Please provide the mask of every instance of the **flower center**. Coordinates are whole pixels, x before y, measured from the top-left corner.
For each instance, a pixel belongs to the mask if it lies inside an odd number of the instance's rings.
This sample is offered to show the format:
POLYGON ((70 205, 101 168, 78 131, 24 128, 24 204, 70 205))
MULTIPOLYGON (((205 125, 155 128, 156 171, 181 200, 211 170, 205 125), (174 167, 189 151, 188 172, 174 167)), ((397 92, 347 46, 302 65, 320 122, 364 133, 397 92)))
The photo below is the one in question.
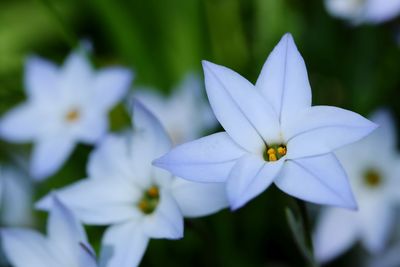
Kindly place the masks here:
POLYGON ((80 117, 80 113, 79 109, 75 108, 72 109, 66 113, 65 118, 65 120, 69 122, 73 122, 77 121, 80 117))
POLYGON ((137 204, 137 207, 145 214, 150 214, 154 212, 158 205, 160 197, 159 194, 159 190, 157 186, 151 186, 151 187, 147 189, 144 193, 142 197, 137 204))
POLYGON ((264 160, 267 161, 271 162, 272 161, 276 161, 286 155, 287 151, 286 145, 280 144, 274 144, 272 145, 267 145, 265 149, 263 155, 264 160))
POLYGON ((373 188, 379 187, 382 183, 383 181, 382 177, 378 171, 371 169, 366 171, 363 178, 364 178, 364 182, 368 187, 373 188))

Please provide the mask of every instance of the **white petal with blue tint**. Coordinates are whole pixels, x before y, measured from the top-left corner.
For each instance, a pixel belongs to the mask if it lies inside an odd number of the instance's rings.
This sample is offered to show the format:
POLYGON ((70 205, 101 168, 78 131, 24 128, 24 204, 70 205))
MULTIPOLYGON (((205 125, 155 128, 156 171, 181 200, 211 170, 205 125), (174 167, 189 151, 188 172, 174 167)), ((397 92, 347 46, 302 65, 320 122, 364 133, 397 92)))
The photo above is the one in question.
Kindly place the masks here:
POLYGON ((275 113, 266 102, 257 89, 247 80, 228 68, 214 64, 209 62, 203 61, 206 89, 209 100, 214 113, 223 127, 235 142, 247 150, 256 153, 262 153, 262 149, 265 141, 276 141, 279 137, 279 127, 277 118, 275 113))
POLYGON ((176 178, 173 183, 172 188, 172 193, 184 217, 198 217, 208 215, 216 212, 228 206, 228 202, 227 197, 225 191, 225 183, 199 183, 193 182, 178 178, 176 178))
POLYGON ((231 139, 227 133, 221 132, 184 144, 178 146, 174 148, 164 156, 154 161, 154 165, 166 169, 175 175, 190 180, 201 182, 222 182, 226 180, 232 167, 237 159, 247 152, 241 148, 231 139))
POLYGON ((297 117, 292 119, 293 123, 285 129, 285 137, 288 138, 288 158, 298 158, 328 153, 343 146, 357 141, 371 133, 378 126, 356 113, 339 108, 327 106, 315 106, 310 109, 302 113, 297 117))
POLYGON ((145 217, 142 223, 143 231, 146 235, 152 238, 159 238, 178 239, 183 237, 183 217, 178 205, 176 201, 170 193, 163 190, 160 193, 160 202, 157 208, 154 213, 149 215, 145 217))
POLYGON ((56 88, 58 84, 59 75, 57 66, 50 62, 35 56, 31 56, 26 60, 25 65, 25 72, 24 81, 25 89, 29 97, 30 97, 35 101, 51 101, 57 94, 56 88))
POLYGON ((360 233, 359 225, 357 219, 357 215, 355 211, 351 211, 334 208, 325 209, 322 214, 315 231, 313 240, 316 259, 320 262, 325 262, 329 261, 343 253, 353 245, 355 244, 360 233))
POLYGON ((269 56, 263 67, 260 75, 257 81, 256 86, 262 93, 274 109, 279 118, 280 122, 284 125, 289 120, 293 117, 297 116, 298 112, 311 106, 311 91, 306 68, 304 61, 297 49, 292 36, 289 34, 285 34, 269 56))
POLYGON ((129 267, 138 266, 143 256, 148 245, 149 239, 146 235, 144 235, 140 225, 136 222, 125 222, 127 223, 113 225, 106 230, 102 240, 102 246, 100 258, 100 267, 129 267))
POLYGON ((49 237, 50 242, 57 244, 57 246, 67 258, 74 259, 78 259, 82 248, 79 244, 81 243, 86 244, 87 240, 86 234, 82 225, 66 207, 55 197, 53 197, 53 201, 49 218, 47 226, 47 233, 49 237))
POLYGON ((31 230, 19 229, 2 229, 0 233, 4 250, 7 258, 16 267, 43 266, 43 267, 54 266, 67 267, 56 258, 55 258, 50 254, 53 252, 46 239, 40 234, 31 230))
POLYGON ((240 208, 250 200, 257 196, 268 188, 269 186, 274 180, 283 166, 284 159, 274 162, 266 162, 256 156, 248 154, 239 159, 233 167, 227 181, 226 189, 231 208, 236 209, 240 208))
POLYGON ((3 117, 0 123, 0 136, 3 138, 13 142, 27 142, 37 137, 40 132, 40 130, 37 125, 37 118, 41 113, 32 104, 28 103, 19 106, 12 110, 3 117))
POLYGON ((336 157, 332 154, 328 154, 321 156, 311 157, 292 160, 288 160, 285 164, 280 174, 274 182, 280 189, 288 194, 304 200, 320 204, 332 205, 352 209, 356 209, 357 205, 353 196, 347 176, 336 157))
POLYGON ((34 148, 31 162, 30 171, 34 178, 38 180, 42 180, 50 175, 60 168, 65 161, 70 155, 75 145, 75 142, 62 134, 56 136, 52 136, 47 138, 43 138, 37 142, 34 148))
MULTIPOLYGON (((116 179, 101 180, 91 179, 85 179, 55 192, 58 198, 71 208, 76 215, 84 222, 90 224, 99 224, 101 225, 120 222, 134 218, 139 218, 140 216, 135 204, 141 196, 141 192, 136 188, 128 184, 116 179)), ((37 204, 37 208, 48 210, 51 206, 52 200, 51 195, 41 200, 37 204)))
POLYGON ((107 110, 115 105, 121 99, 125 96, 128 91, 130 85, 133 77, 133 73, 128 70, 123 68, 111 67, 100 70, 95 74, 94 83, 94 93, 93 100, 96 104, 100 110, 107 110))

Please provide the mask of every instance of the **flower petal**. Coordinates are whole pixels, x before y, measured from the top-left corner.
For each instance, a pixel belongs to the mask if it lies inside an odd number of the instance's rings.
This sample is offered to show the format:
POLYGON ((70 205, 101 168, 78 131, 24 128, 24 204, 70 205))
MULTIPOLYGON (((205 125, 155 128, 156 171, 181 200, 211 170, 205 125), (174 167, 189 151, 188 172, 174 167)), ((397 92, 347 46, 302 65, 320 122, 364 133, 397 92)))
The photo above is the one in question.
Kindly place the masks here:
POLYGON ((15 229, 1 229, 1 236, 3 248, 8 259, 15 267, 29 266, 65 266, 63 263, 58 261, 52 254, 52 248, 48 244, 44 236, 34 231, 14 228, 15 229))
POLYGON ((100 258, 100 266, 115 267, 127 267, 138 266, 143 256, 148 245, 149 238, 143 234, 141 227, 135 222, 130 222, 114 225, 108 228, 105 233, 102 242, 102 246, 100 258))
POLYGON ((79 263, 79 267, 98 267, 96 257, 91 250, 91 248, 88 248, 85 244, 81 243, 81 248, 79 251, 78 259, 79 263))
POLYGON ((102 179, 106 180, 111 179, 121 179, 125 180, 134 175, 133 174, 130 161, 129 160, 129 154, 128 147, 130 146, 129 139, 118 135, 110 134, 104 138, 100 144, 90 155, 88 165, 88 174, 91 179, 102 179))
POLYGON ((294 160, 290 160, 286 161, 281 173, 275 181, 275 183, 280 189, 288 194, 304 200, 320 204, 332 205, 352 209, 356 209, 357 205, 354 199, 347 176, 345 172, 333 153, 321 156, 311 157, 294 160))
POLYGON ((384 151, 391 151, 395 150, 397 143, 397 136, 395 126, 395 121, 391 113, 386 109, 379 109, 370 116, 370 120, 379 125, 378 129, 373 132, 369 137, 371 144, 374 143, 380 147, 384 151))
POLYGON ((312 108, 298 115, 285 130, 285 136, 288 140, 288 158, 294 159, 294 158, 318 155, 328 153, 343 146, 357 141, 371 133, 378 126, 356 113, 336 107, 324 106, 313 106, 312 108))
MULTIPOLYGON (((121 222, 130 219, 139 218, 140 214, 135 205, 136 201, 141 197, 141 192, 135 188, 121 181, 113 179, 104 180, 86 179, 73 184, 55 192, 58 198, 74 212, 80 220, 88 224, 102 225, 121 222)), ((51 196, 47 196, 39 201, 35 206, 40 209, 49 210, 52 204, 51 196)))
POLYGON ((53 99, 54 95, 58 93, 56 88, 58 87, 58 68, 52 63, 35 56, 32 56, 27 59, 25 63, 25 71, 24 78, 25 88, 29 97, 35 100, 44 101, 53 99))
POLYGON ((266 98, 278 115, 280 121, 283 125, 292 117, 296 117, 298 112, 303 109, 307 108, 311 106, 311 91, 306 68, 304 61, 297 48, 291 35, 287 33, 282 38, 278 44, 270 54, 262 69, 261 73, 257 81, 256 86, 266 98))
POLYGON ((102 110, 108 110, 120 101, 127 92, 131 83, 133 76, 132 72, 127 69, 116 67, 112 67, 110 68, 106 68, 98 71, 94 79, 94 94, 91 100, 98 107, 102 110))
POLYGON ((368 200, 363 200, 363 204, 360 208, 359 214, 361 222, 360 228, 361 232, 361 236, 362 242, 365 248, 371 253, 376 253, 383 252, 390 238, 391 230, 393 230, 395 219, 395 213, 392 206, 389 206, 386 199, 380 200, 380 201, 372 197, 368 200))
POLYGON ((182 238, 183 234, 183 218, 180 210, 178 205, 169 192, 165 190, 161 190, 160 197, 160 201, 156 210, 152 214, 145 217, 142 224, 144 232, 146 235, 152 238, 158 238, 177 239, 182 238))
POLYGON ((9 141, 16 142, 24 142, 31 141, 37 136, 40 129, 37 121, 39 117, 40 113, 38 111, 31 103, 26 103, 28 104, 23 104, 13 109, 6 114, 2 119, 0 123, 0 133, 1 137, 9 141))
POLYGON ((314 244, 315 256, 318 261, 322 263, 330 261, 350 248, 356 241, 359 236, 359 230, 357 218, 357 214, 354 212, 346 210, 333 208, 327 208, 321 215, 317 224, 316 231, 314 235, 314 244))
POLYGON ((63 255, 69 259, 74 260, 78 263, 80 251, 82 248, 79 243, 87 243, 87 239, 86 234, 82 225, 74 216, 70 210, 62 203, 58 199, 56 196, 53 196, 53 203, 50 212, 49 220, 47 226, 47 231, 49 240, 54 244, 61 250, 63 255))
POLYGON ((86 93, 88 89, 85 87, 91 84, 90 82, 93 77, 93 71, 91 65, 89 61, 83 52, 73 51, 67 58, 64 63, 62 67, 61 79, 60 86, 62 86, 62 91, 72 93, 77 93, 81 94, 83 89, 86 93), (69 87, 70 85, 74 85, 73 88, 69 87))
POLYGON ((177 146, 165 155, 153 162, 155 166, 166 169, 175 175, 190 180, 201 182, 222 182, 226 180, 232 167, 237 159, 247 152, 241 148, 230 138, 226 132, 222 132, 210 135, 188 143, 177 146))
POLYGON ((365 21, 373 23, 382 23, 386 21, 390 20, 398 16, 400 11, 400 1, 396 0, 392 0, 390 1, 385 1, 383 4, 382 1, 366 1, 364 5, 362 6, 363 8, 363 12, 362 14, 365 21))
POLYGON ((207 94, 214 113, 218 120, 229 135, 238 144, 249 151, 257 153, 261 153, 265 145, 265 141, 276 141, 279 137, 279 128, 278 119, 276 115, 262 96, 252 84, 235 72, 227 68, 209 62, 203 61, 203 67, 205 75, 205 82, 207 94))
POLYGON ((248 154, 239 159, 233 167, 227 181, 227 193, 231 208, 235 210, 239 208, 268 188, 278 174, 282 167, 284 162, 284 159, 274 162, 267 163, 260 158, 252 154, 248 154))
POLYGON ((82 116, 82 118, 78 121, 74 127, 72 135, 78 140, 84 143, 89 144, 93 144, 100 140, 106 134, 108 127, 108 118, 106 114, 102 114, 92 110, 87 110, 82 116))
POLYGON ((185 180, 180 178, 176 178, 172 186, 172 193, 184 217, 196 217, 205 216, 216 212, 228 206, 227 196, 225 190, 225 183, 198 183, 185 180))
POLYGON ((75 142, 68 137, 63 135, 57 136, 49 136, 38 141, 35 146, 33 152, 31 161, 30 172, 33 177, 38 180, 42 180, 55 173, 63 164, 71 154, 75 146, 75 142))
POLYGON ((152 151, 151 158, 148 163, 151 163, 154 159, 159 157, 168 151, 169 151, 172 146, 172 142, 167 133, 163 127, 160 122, 149 110, 138 101, 134 99, 133 108, 133 119, 134 131, 141 134, 143 137, 148 139, 148 145, 147 150, 152 151))

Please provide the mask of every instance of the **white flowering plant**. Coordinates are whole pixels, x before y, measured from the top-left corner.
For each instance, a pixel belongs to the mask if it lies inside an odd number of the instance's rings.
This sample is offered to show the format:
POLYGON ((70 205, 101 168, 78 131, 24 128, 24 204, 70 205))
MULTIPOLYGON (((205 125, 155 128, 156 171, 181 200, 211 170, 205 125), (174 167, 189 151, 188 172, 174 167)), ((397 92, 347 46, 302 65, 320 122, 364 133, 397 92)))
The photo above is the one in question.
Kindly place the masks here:
POLYGON ((399 213, 400 158, 398 142, 400 67, 398 16, 400 5, 398 0, 252 1, 227 0, 115 1, 19 1, 3 0, 0 6, 0 70, 0 267, 96 267, 175 266, 346 266, 397 267, 400 263, 398 250, 400 242, 399 213))

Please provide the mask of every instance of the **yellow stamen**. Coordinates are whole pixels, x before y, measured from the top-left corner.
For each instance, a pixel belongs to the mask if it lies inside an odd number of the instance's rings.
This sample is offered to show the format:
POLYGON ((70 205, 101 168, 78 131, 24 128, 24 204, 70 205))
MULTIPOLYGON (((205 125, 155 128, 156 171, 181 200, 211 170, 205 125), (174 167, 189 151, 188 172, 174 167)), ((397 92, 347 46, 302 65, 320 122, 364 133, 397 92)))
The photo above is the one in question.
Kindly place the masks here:
POLYGON ((65 119, 70 122, 73 122, 78 120, 80 116, 80 113, 78 109, 73 109, 71 110, 66 114, 65 119))
POLYGON ((149 188, 147 192, 148 196, 154 198, 159 197, 159 191, 157 187, 155 186, 153 186, 149 188))
POLYGON ((267 151, 268 156, 269 155, 274 154, 276 154, 276 152, 274 148, 269 148, 267 151))
POLYGON ((153 185, 143 192, 143 196, 142 197, 137 204, 137 207, 145 214, 149 214, 153 213, 156 209, 158 205, 160 199, 158 187, 153 185))
POLYGON ((286 155, 286 148, 284 147, 279 147, 277 150, 280 155, 286 155))
POLYGON ((377 187, 382 183, 382 178, 380 174, 375 170, 368 170, 364 175, 364 180, 365 184, 372 188, 377 187))
POLYGON ((277 158, 276 154, 269 154, 269 161, 277 161, 277 158))
POLYGON ((138 204, 139 209, 143 211, 144 212, 148 210, 148 202, 145 200, 141 200, 138 204))

